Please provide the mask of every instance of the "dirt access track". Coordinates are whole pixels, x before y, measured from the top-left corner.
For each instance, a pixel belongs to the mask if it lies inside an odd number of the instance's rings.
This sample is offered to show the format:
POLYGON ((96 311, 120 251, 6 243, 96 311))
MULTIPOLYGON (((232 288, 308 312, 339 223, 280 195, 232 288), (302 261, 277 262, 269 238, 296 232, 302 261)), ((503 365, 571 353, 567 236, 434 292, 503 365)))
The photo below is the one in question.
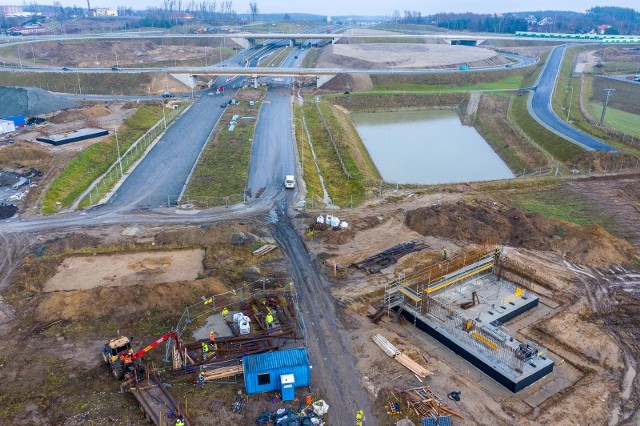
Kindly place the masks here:
POLYGON ((45 292, 80 290, 103 287, 124 287, 142 284, 155 284, 160 283, 192 280, 203 271, 204 249, 199 249, 186 250, 153 252, 142 252, 89 256, 74 256, 65 258, 58 267, 54 276, 46 282, 43 288, 45 292))

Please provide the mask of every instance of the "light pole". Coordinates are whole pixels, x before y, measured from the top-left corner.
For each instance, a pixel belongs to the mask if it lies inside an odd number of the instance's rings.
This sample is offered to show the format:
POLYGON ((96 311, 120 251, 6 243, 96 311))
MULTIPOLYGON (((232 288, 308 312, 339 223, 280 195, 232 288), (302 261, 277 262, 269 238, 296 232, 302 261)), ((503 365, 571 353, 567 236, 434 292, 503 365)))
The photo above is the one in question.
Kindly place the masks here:
POLYGON ((114 51, 115 55, 116 67, 120 67, 119 66, 117 51, 117 45, 114 41, 114 51))
POLYGON ((118 138, 117 129, 114 128, 116 142, 117 146, 118 158, 119 166, 121 174, 121 178, 123 175, 123 171, 121 159, 119 144, 118 138))
POLYGON ((566 121, 569 122, 569 118, 571 106, 572 100, 573 91, 573 87, 571 86, 570 85, 566 91, 568 93, 570 88, 570 101, 568 106, 567 115, 566 121))

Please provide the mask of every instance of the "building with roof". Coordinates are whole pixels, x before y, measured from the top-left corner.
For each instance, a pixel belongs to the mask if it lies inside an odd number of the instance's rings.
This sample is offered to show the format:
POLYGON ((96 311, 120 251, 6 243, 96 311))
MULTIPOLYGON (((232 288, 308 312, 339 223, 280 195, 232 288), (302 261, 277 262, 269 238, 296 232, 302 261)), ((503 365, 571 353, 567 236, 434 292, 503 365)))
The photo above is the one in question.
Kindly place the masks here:
POLYGON ((253 394, 274 391, 281 391, 283 401, 295 400, 295 388, 310 386, 310 366, 308 356, 305 348, 297 348, 252 355, 243 356, 243 360, 245 387, 247 394, 253 394))

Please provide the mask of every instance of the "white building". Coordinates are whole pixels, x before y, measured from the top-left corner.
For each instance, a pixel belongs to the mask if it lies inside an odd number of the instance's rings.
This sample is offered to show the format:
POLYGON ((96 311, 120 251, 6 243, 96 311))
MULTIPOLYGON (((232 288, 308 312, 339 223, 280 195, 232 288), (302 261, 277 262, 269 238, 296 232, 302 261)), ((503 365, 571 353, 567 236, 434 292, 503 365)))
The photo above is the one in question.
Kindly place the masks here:
POLYGON ((15 125, 13 121, 7 120, 0 120, 0 134, 2 134, 15 131, 15 125))

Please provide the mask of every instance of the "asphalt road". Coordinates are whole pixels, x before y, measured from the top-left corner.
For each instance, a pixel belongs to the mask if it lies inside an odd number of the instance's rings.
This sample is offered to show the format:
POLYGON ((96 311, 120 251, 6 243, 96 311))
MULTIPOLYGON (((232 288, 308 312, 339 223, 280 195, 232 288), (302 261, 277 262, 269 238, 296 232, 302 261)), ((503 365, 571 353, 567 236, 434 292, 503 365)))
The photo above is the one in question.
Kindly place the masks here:
MULTIPOLYGON (((544 127, 556 134, 580 146, 588 151, 598 151, 617 152, 616 149, 595 138, 572 127, 554 112, 551 106, 551 100, 553 92, 559 72, 560 66, 564 52, 570 45, 562 45, 553 49, 551 54, 538 81, 536 89, 528 101, 528 109, 533 118, 544 127)), ((564 88, 560 88, 557 90, 564 90, 564 88)))

